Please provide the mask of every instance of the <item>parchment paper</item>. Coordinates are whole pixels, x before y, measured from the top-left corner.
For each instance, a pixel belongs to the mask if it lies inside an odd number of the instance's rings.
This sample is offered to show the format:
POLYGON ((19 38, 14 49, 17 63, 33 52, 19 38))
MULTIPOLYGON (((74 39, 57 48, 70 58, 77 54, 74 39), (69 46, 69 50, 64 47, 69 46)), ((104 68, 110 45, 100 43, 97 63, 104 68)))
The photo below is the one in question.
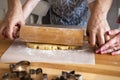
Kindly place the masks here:
POLYGON ((1 58, 1 62, 17 62, 23 60, 27 60, 31 62, 43 62, 56 63, 60 63, 75 64, 93 64, 95 63, 94 54, 92 50, 86 42, 83 47, 82 47, 78 50, 42 50, 32 49, 27 47, 24 42, 21 42, 18 40, 14 42, 3 55, 1 58))

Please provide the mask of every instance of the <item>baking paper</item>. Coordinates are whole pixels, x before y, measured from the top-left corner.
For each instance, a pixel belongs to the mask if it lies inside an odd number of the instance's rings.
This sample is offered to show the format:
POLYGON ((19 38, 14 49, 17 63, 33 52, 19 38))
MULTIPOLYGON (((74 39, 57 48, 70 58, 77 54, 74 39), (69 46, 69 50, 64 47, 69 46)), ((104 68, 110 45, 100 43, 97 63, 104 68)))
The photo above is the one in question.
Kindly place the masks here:
POLYGON ((92 48, 89 47, 88 43, 84 43, 84 46, 77 50, 40 50, 28 48, 24 42, 21 42, 18 40, 14 42, 2 56, 1 58, 1 62, 17 62, 23 60, 27 60, 31 62, 40 62, 55 63, 59 63, 74 64, 94 64, 95 62, 94 53, 92 49, 92 48))

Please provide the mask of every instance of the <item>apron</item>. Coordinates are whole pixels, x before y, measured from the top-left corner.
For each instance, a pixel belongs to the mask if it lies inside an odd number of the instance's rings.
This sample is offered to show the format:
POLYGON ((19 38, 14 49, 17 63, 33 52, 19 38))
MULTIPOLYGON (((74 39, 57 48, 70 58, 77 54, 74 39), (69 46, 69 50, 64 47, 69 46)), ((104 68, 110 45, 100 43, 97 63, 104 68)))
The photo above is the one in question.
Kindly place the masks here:
POLYGON ((50 22, 51 24, 62 25, 79 25, 83 27, 85 27, 87 25, 88 17, 88 8, 87 1, 85 0, 48 0, 48 2, 49 2, 51 6, 50 11, 50 22))

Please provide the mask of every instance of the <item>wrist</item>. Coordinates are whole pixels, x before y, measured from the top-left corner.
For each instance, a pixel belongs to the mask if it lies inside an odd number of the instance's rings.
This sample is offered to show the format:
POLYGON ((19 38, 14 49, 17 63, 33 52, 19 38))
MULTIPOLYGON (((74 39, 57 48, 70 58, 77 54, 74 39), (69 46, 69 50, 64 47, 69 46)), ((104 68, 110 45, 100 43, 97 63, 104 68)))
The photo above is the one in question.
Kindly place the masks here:
POLYGON ((93 12, 92 11, 91 16, 92 19, 96 19, 97 21, 97 19, 102 20, 106 20, 107 18, 107 14, 105 13, 97 12, 93 12))
POLYGON ((91 10, 91 14, 95 14, 96 16, 100 16, 106 18, 107 18, 107 15, 112 3, 112 0, 95 0, 93 4, 92 2, 92 7, 90 8, 91 10))

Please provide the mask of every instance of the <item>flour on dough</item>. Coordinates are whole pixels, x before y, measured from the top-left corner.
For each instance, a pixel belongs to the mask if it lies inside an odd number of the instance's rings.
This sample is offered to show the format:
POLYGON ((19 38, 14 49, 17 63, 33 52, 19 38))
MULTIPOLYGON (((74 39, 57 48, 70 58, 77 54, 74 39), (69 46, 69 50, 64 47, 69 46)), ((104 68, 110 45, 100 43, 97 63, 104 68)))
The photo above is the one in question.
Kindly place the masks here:
POLYGON ((46 50, 69 50, 78 49, 80 47, 78 46, 70 46, 60 45, 46 44, 32 43, 27 43, 27 47, 35 49, 46 50))

